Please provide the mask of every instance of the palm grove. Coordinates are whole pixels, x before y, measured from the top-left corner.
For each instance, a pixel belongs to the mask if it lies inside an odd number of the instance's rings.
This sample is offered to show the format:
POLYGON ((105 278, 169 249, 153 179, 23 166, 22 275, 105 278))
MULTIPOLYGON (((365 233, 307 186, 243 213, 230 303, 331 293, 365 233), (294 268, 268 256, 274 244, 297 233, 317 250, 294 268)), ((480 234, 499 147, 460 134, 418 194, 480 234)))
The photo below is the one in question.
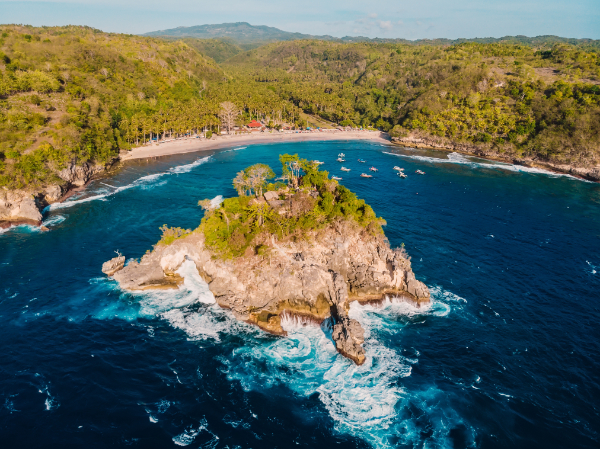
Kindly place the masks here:
POLYGON ((165 139, 186 134, 226 131, 255 117, 275 128, 284 123, 305 127, 307 118, 314 117, 342 125, 380 128, 396 136, 414 134, 461 142, 513 158, 525 157, 583 165, 597 164, 600 157, 600 57, 597 43, 566 44, 472 43, 427 45, 403 43, 344 43, 316 41, 277 42, 235 55, 219 64, 192 48, 193 40, 179 41, 106 33, 87 27, 48 27, 0 26, 0 185, 10 188, 35 188, 58 181, 55 173, 67 164, 91 161, 102 165, 124 151, 153 139, 165 139))

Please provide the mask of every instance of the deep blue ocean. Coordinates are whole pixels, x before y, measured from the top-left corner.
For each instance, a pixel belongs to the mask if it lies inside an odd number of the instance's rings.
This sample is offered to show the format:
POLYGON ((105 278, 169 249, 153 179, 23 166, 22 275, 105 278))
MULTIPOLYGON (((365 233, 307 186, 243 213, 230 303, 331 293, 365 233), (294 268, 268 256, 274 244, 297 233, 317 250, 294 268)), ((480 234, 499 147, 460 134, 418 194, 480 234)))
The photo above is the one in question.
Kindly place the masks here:
POLYGON ((0 234, 0 447, 5 448, 95 448, 118 447, 163 448, 186 446, 190 448, 594 448, 600 447, 600 185, 568 177, 441 152, 405 149, 366 142, 337 141, 259 145, 130 162, 109 177, 92 182, 83 193, 47 210, 44 221, 49 233, 21 225, 0 234), (359 368, 339 354, 319 327, 286 321, 289 338, 276 338, 235 320, 228 312, 207 301, 207 287, 191 269, 184 272, 186 283, 179 291, 127 294, 101 273, 101 265, 119 250, 129 258, 139 258, 160 239, 160 225, 196 228, 204 212, 196 204, 201 199, 235 195, 231 180, 239 170, 257 162, 268 163, 280 173, 278 155, 286 152, 325 162, 324 168, 371 205, 387 221, 386 234, 394 247, 405 243, 417 277, 430 287, 433 305, 420 309, 390 300, 381 308, 352 306, 351 313, 366 329, 367 362, 359 368), (341 172, 336 157, 345 152, 349 173, 341 172), (379 169, 372 179, 359 178, 372 164, 379 169), (404 167, 409 178, 399 179, 391 167, 404 167))

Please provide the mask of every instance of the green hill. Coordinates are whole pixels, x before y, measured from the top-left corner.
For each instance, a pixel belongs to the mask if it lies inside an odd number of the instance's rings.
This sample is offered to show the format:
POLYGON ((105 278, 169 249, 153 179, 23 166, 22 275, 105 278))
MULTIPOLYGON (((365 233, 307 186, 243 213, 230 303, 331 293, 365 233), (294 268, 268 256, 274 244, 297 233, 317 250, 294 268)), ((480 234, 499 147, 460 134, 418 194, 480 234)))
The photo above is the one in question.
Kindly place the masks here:
POLYGON ((221 63, 244 51, 244 49, 228 38, 209 39, 187 38, 182 38, 181 40, 191 47, 197 50, 198 52, 211 58, 217 63, 221 63))
POLYGON ((510 159, 524 158, 589 167, 600 163, 600 55, 593 42, 552 42, 547 38, 531 43, 514 42, 439 44, 389 43, 297 40, 272 43, 246 51, 229 39, 170 39, 106 33, 87 27, 38 27, 0 25, 0 187, 38 189, 50 183, 60 183, 55 173, 70 164, 106 163, 123 151, 157 137, 161 138, 206 130, 219 131, 221 104, 230 101, 240 113, 232 124, 240 124, 256 118, 275 126, 286 124, 305 127, 307 119, 383 129, 398 137, 414 135, 467 145, 479 153, 510 159))
POLYGON ((136 36, 106 33, 87 27, 44 27, 0 26, 0 185, 23 187, 51 182, 56 171, 72 160, 78 163, 89 161, 104 163, 140 139, 137 127, 148 136, 151 128, 134 120, 135 132, 131 129, 133 117, 154 112, 167 115, 193 100, 199 101, 199 94, 208 84, 223 80, 223 71, 210 59, 206 58, 184 43, 136 36))

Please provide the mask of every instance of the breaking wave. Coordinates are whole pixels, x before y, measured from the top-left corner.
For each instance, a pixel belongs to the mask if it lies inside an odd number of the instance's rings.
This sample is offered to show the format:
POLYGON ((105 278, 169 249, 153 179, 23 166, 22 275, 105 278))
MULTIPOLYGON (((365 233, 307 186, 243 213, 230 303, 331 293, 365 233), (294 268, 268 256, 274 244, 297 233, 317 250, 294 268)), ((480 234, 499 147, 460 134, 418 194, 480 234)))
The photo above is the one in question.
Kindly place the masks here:
POLYGON ((382 153, 431 163, 448 163, 466 165, 475 168, 483 168, 507 170, 507 171, 528 173, 543 174, 552 177, 567 177, 583 181, 589 182, 589 181, 564 173, 557 173, 542 169, 500 162, 490 163, 476 162, 459 153, 452 153, 448 154, 446 159, 426 156, 404 154, 388 152, 384 152, 382 153))
POLYGON ((68 200, 61 203, 55 203, 45 208, 43 212, 60 209, 69 208, 78 204, 97 200, 106 201, 107 198, 120 192, 136 187, 147 188, 152 185, 155 185, 157 180, 162 177, 167 175, 187 173, 191 171, 195 168, 207 162, 211 159, 211 155, 206 157, 201 158, 192 163, 175 167, 172 168, 165 172, 148 175, 140 178, 128 185, 119 187, 114 187, 104 183, 108 187, 114 189, 111 191, 104 190, 102 194, 94 195, 80 199, 68 200))
MULTIPOLYGON (((368 357, 363 365, 358 366, 338 353, 331 338, 331 320, 326 320, 319 326, 310 321, 291 316, 282 316, 282 326, 288 333, 287 338, 273 339, 254 327, 236 320, 228 310, 221 309, 192 261, 186 261, 177 272, 185 281, 178 290, 141 292, 134 294, 140 303, 140 316, 162 318, 175 328, 184 332, 188 339, 203 341, 209 339, 219 342, 224 336, 246 334, 246 344, 233 349, 230 356, 219 356, 218 360, 223 363, 229 380, 239 382, 244 391, 258 391, 278 387, 286 387, 305 399, 316 394, 331 418, 337 431, 364 439, 377 449, 398 445, 420 446, 425 442, 424 425, 441 447, 451 447, 450 432, 457 427, 467 428, 468 441, 474 441, 474 432, 453 409, 444 393, 433 386, 420 391, 411 391, 403 385, 403 380, 411 375, 413 365, 418 363, 418 354, 409 359, 387 345, 386 340, 402 338, 402 330, 415 317, 426 316, 444 319, 456 305, 465 304, 466 300, 439 287, 431 287, 433 302, 429 305, 418 308, 400 298, 387 298, 382 304, 375 306, 352 303, 349 312, 351 317, 358 320, 365 330, 365 349, 368 357)), ((219 439, 201 423, 189 426, 172 439, 176 445, 186 446, 196 442, 199 434, 206 434, 210 445, 219 439)), ((146 409, 151 422, 158 422, 161 410, 146 409)))

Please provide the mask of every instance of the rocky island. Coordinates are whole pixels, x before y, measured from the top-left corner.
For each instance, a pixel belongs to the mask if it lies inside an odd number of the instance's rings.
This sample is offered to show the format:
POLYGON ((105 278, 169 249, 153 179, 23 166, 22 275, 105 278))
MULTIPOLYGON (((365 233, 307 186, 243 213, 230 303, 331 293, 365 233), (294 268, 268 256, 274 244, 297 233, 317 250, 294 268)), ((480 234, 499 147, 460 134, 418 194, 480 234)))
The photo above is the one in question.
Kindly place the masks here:
POLYGON ((186 260, 193 261, 201 277, 205 280, 219 305, 232 311, 236 318, 251 323, 272 334, 287 335, 281 324, 281 316, 300 316, 319 323, 332 317, 332 337, 339 352, 359 365, 365 362, 363 330, 359 322, 348 316, 350 302, 369 303, 383 301, 386 296, 403 298, 419 306, 430 301, 428 288, 415 278, 409 258, 403 248, 392 250, 382 230, 383 220, 362 200, 319 168, 317 163, 301 159, 296 155, 281 155, 284 182, 266 183, 276 176, 268 165, 256 164, 237 174, 233 182, 239 196, 222 200, 205 200, 198 202, 207 212, 196 230, 162 227, 163 236, 151 252, 125 265, 126 258, 120 254, 103 265, 102 271, 119 282, 121 288, 131 291, 178 288, 184 281, 176 272, 186 260))

